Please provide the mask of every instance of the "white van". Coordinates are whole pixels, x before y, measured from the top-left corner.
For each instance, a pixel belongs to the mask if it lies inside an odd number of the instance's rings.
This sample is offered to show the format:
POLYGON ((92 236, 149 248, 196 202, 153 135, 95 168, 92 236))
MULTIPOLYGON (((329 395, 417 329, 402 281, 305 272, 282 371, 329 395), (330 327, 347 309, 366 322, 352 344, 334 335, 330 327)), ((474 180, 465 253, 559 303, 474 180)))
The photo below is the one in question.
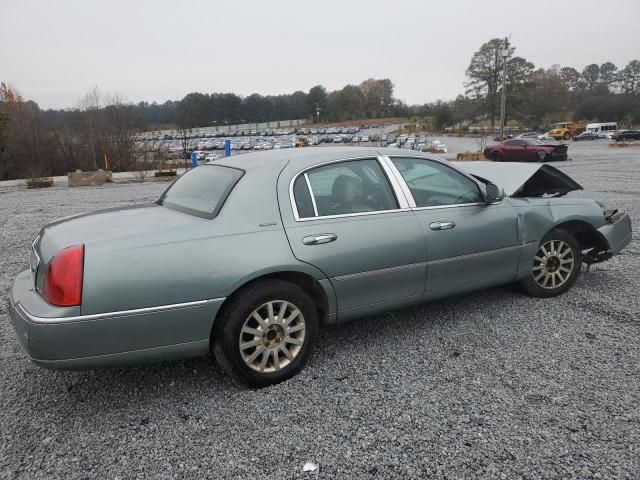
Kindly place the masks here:
POLYGON ((591 132, 596 136, 603 138, 611 138, 612 134, 617 130, 617 122, 607 122, 605 123, 596 123, 588 124, 585 131, 591 132))

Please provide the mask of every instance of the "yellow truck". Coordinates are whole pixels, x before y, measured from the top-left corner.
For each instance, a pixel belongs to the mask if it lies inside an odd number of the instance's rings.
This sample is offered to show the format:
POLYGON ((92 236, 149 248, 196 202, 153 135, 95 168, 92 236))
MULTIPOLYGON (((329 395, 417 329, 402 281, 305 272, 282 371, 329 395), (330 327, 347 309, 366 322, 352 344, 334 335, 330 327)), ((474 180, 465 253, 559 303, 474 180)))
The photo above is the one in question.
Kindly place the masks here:
POLYGON ((547 136, 551 136, 556 140, 568 140, 574 136, 578 135, 585 131, 586 125, 573 122, 564 122, 560 123, 557 123, 552 126, 552 129, 547 132, 547 136))

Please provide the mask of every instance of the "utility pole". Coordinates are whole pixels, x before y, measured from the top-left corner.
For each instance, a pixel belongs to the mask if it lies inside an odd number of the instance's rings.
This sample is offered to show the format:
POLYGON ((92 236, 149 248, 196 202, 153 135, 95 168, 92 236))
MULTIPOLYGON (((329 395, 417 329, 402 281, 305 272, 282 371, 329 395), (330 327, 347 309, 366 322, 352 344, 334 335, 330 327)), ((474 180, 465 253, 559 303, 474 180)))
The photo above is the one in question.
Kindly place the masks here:
POLYGON ((316 109, 315 107, 316 113, 316 123, 319 124, 319 120, 321 108, 319 107, 319 103, 316 103, 316 109))
POLYGON ((500 51, 501 55, 503 59, 503 72, 501 102, 501 109, 500 132, 500 136, 499 134, 500 142, 504 140, 505 115, 506 113, 506 88, 507 66, 507 60, 509 53, 509 43, 508 38, 505 37, 503 46, 500 51))

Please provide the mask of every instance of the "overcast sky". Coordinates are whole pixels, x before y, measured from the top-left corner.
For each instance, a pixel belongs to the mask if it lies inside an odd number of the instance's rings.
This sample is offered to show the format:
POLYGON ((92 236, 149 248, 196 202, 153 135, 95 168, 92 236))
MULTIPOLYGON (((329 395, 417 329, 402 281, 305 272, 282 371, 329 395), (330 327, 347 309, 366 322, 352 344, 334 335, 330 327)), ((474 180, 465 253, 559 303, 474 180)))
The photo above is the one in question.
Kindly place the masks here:
POLYGON ((632 58, 640 59, 640 0, 525 1, 469 0, 423 1, 245 0, 203 1, 127 0, 0 0, 0 81, 6 81, 44 108, 74 107, 83 94, 96 84, 104 92, 117 93, 130 102, 176 100, 193 91, 206 93, 228 91, 243 95, 288 93, 321 84, 331 90, 369 78, 390 78, 395 85, 396 97, 411 104, 453 98, 463 90, 464 72, 474 51, 489 38, 509 35, 517 53, 541 68, 559 64, 582 69, 586 64, 610 61, 623 68, 632 58))

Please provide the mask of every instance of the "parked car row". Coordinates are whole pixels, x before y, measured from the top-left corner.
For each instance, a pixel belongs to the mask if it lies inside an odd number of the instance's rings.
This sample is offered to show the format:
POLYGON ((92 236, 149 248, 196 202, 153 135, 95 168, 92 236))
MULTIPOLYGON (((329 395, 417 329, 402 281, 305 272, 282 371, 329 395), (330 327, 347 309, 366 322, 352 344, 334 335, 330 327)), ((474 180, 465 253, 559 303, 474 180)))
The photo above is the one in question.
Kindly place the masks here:
MULTIPOLYGON (((214 131, 191 131, 184 135, 188 140, 227 137, 244 137, 259 136, 263 137, 274 136, 307 135, 326 135, 347 134, 354 135, 362 130, 379 128, 381 126, 376 124, 368 126, 364 125, 360 126, 339 126, 312 128, 306 127, 291 128, 265 129, 261 130, 255 129, 234 129, 214 131)), ((141 134, 138 138, 139 141, 154 141, 183 140, 183 135, 177 131, 166 133, 159 133, 153 134, 147 133, 141 134)))
MULTIPOLYGON (((613 122, 606 123, 597 123, 587 124, 585 129, 580 133, 573 134, 567 129, 563 135, 558 134, 557 129, 542 134, 532 131, 524 132, 514 136, 509 134, 504 136, 504 140, 532 138, 544 141, 561 140, 567 140, 571 139, 575 141, 607 139, 612 139, 616 141, 629 140, 636 140, 640 139, 640 130, 617 130, 617 123, 613 122)), ((500 141, 500 137, 496 136, 494 141, 500 141)), ((568 124, 557 124, 560 125, 570 125, 568 124)))
POLYGON ((598 140, 600 137, 596 134, 594 132, 586 131, 578 135, 573 137, 573 141, 594 140, 598 140))
MULTIPOLYGON (((344 128, 340 127, 331 127, 316 129, 303 129, 287 135, 263 135, 264 131, 256 135, 234 137, 230 135, 213 138, 185 139, 179 138, 157 140, 153 145, 153 149, 167 152, 176 156, 181 156, 185 150, 190 151, 200 151, 225 150, 225 140, 231 140, 231 150, 238 151, 264 150, 317 145, 325 143, 350 143, 359 145, 373 143, 391 144, 396 141, 396 136, 392 134, 386 134, 375 131, 371 132, 367 129, 363 130, 359 127, 344 128), (340 133, 344 131, 356 133, 340 133)), ((142 145, 146 142, 138 140, 142 145)))
POLYGON ((616 141, 635 140, 640 140, 640 130, 622 130, 616 132, 612 134, 612 139, 616 141))
MULTIPOLYGON (((398 136, 394 134, 382 134, 374 133, 370 135, 365 133, 357 134, 313 135, 292 135, 284 137, 261 137, 212 139, 196 141, 187 141, 187 151, 197 152, 199 161, 204 159, 205 152, 217 150, 224 150, 225 140, 230 140, 230 147, 233 152, 279 149, 326 144, 378 145, 393 148, 399 148, 436 153, 444 153, 448 151, 446 145, 436 139, 431 139, 423 135, 407 134, 402 134, 398 136)), ((183 154, 184 148, 181 140, 169 140, 163 142, 159 148, 179 156, 183 154)))

